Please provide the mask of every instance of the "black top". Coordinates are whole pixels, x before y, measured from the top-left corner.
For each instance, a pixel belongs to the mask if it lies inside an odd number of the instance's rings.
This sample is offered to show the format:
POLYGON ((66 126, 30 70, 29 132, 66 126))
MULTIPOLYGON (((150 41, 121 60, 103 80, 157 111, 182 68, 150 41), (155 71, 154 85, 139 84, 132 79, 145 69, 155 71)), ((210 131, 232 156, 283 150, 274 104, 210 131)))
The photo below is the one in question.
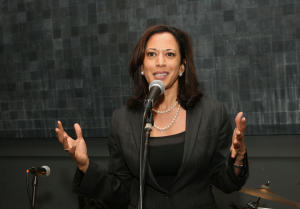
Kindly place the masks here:
POLYGON ((168 190, 168 189, 175 177, 181 165, 183 157, 184 146, 185 132, 177 134, 168 136, 160 137, 150 137, 149 148, 149 163, 152 171, 159 185, 168 190))

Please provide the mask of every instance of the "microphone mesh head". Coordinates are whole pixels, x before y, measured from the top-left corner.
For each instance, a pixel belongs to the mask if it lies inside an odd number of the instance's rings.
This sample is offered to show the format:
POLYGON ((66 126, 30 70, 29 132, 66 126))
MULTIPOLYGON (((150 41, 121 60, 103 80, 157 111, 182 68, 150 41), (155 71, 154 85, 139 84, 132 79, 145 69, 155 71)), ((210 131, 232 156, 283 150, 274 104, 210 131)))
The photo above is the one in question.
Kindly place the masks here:
POLYGON ((159 87, 161 91, 160 95, 164 94, 165 88, 165 87, 162 81, 160 80, 154 80, 150 83, 149 88, 149 92, 151 88, 155 86, 159 87))
POLYGON ((48 176, 50 175, 50 167, 46 165, 42 166, 40 166, 46 170, 46 171, 45 175, 48 176))

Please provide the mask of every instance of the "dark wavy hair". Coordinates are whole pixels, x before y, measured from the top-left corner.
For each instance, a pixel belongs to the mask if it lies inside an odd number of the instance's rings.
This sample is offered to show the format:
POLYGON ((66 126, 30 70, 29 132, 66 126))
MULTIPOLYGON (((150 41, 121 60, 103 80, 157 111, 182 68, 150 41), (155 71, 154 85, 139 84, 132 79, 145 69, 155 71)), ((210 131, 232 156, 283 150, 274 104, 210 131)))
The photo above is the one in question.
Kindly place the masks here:
POLYGON ((148 96, 149 92, 148 88, 148 84, 144 76, 141 75, 141 67, 144 61, 146 45, 151 36, 157 33, 169 32, 174 36, 178 44, 180 49, 181 59, 181 64, 185 64, 185 70, 183 74, 179 79, 178 96, 178 101, 183 108, 186 109, 192 108, 194 105, 203 95, 201 89, 200 91, 193 59, 193 54, 192 43, 190 38, 188 34, 174 27, 165 25, 155 25, 148 28, 141 37, 138 42, 134 50, 130 60, 129 67, 129 72, 132 79, 134 83, 135 93, 132 97, 127 100, 127 106, 132 109, 138 109, 143 107, 145 98, 148 96))

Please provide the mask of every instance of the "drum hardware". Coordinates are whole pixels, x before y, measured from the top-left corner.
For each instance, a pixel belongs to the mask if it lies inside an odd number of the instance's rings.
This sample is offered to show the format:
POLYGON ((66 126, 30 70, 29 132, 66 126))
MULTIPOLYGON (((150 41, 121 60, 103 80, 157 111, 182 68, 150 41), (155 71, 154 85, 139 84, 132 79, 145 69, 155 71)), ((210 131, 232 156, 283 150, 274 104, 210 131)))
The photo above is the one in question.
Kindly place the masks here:
MULTIPOLYGON (((259 206, 259 202, 261 198, 262 197, 258 197, 256 201, 252 201, 247 203, 247 207, 248 206, 252 209, 257 209, 259 206)), ((271 181, 267 180, 266 183, 261 186, 263 188, 269 189, 269 185, 271 184, 271 181)))
POLYGON ((257 209, 259 205, 259 202, 261 198, 259 196, 256 201, 249 202, 248 201, 247 206, 251 207, 248 209, 257 209))
POLYGON ((265 184, 258 188, 254 189, 243 188, 239 191, 241 192, 252 196, 258 197, 258 199, 254 202, 250 202, 246 205, 252 209, 256 209, 260 208, 259 206, 259 202, 261 198, 284 204, 287 205, 295 207, 300 208, 300 204, 296 202, 286 199, 270 191, 270 190, 269 186, 271 182, 269 181, 268 180, 265 184))

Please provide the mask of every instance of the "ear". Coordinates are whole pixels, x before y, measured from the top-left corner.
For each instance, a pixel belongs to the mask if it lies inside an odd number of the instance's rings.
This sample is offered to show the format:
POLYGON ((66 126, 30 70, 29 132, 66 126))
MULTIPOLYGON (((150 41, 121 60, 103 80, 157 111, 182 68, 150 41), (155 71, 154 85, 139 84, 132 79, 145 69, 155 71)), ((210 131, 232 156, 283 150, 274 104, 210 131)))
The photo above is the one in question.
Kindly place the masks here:
POLYGON ((185 72, 186 60, 187 59, 184 59, 180 67, 180 73, 183 74, 185 72))

